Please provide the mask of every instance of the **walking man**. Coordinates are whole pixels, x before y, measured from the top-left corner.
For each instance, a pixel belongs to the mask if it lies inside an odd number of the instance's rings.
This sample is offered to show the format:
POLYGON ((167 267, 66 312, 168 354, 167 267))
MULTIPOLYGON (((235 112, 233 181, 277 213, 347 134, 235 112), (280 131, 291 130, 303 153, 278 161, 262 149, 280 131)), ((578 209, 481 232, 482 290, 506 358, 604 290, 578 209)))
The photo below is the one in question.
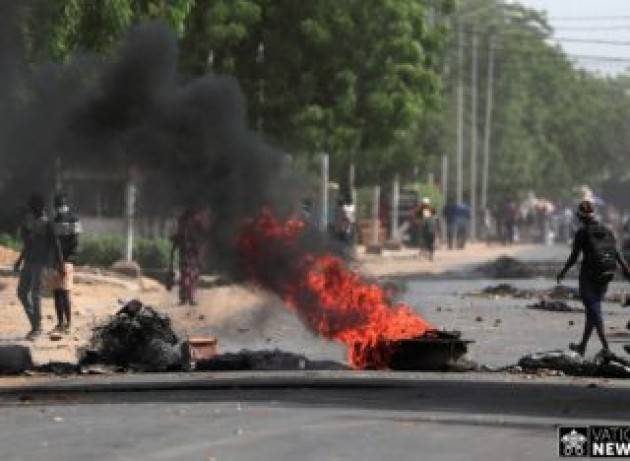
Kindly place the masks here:
POLYGON ((609 351, 608 343, 605 336, 601 304, 606 292, 609 283, 613 278, 618 266, 623 270, 625 276, 630 279, 630 269, 617 248, 615 237, 609 229, 597 221, 595 217, 593 204, 589 201, 582 201, 578 207, 577 215, 581 225, 575 236, 572 251, 564 267, 557 276, 557 282, 561 283, 567 271, 576 263, 581 252, 583 256, 579 277, 579 293, 585 308, 586 320, 582 339, 579 344, 570 343, 569 348, 583 356, 593 329, 595 329, 600 340, 605 354, 609 351))
POLYGON ((58 241, 55 236, 53 228, 44 211, 44 198, 40 195, 33 195, 28 202, 28 212, 22 227, 22 235, 24 243, 22 251, 14 266, 15 271, 20 273, 17 291, 18 297, 23 305, 25 311, 31 325, 31 331, 27 334, 26 339, 33 340, 41 334, 41 288, 43 272, 53 260, 59 273, 63 273, 63 261, 58 241))
POLYGON ((54 301, 57 320, 56 331, 69 333, 71 326, 71 294, 73 286, 73 264, 79 241, 79 235, 82 231, 81 223, 77 216, 70 209, 66 195, 62 193, 58 193, 54 199, 55 215, 53 224, 56 237, 59 243, 63 259, 64 271, 55 277, 53 291, 54 301))

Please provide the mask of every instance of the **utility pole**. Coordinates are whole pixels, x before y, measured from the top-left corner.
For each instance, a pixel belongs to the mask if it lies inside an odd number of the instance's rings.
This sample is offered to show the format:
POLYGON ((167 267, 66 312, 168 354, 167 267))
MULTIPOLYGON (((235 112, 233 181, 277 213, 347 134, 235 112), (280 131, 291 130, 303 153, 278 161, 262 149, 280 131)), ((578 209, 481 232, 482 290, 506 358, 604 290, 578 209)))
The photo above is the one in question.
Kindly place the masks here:
POLYGON ((398 233, 399 213, 400 191, 399 175, 396 173, 392 182, 391 207, 390 237, 392 241, 397 242, 399 239, 398 233))
POLYGON ((457 75, 457 140, 456 163, 456 199, 458 204, 463 204, 463 154, 464 150, 463 139, 464 97, 463 74, 464 48, 463 37, 463 30, 460 22, 458 25, 458 38, 457 42, 458 52, 457 75))
POLYGON ((371 254, 382 254, 382 248, 380 238, 380 186, 377 185, 373 188, 371 234, 370 242, 366 246, 366 253, 371 254))
MULTIPOLYGON (((442 194, 445 206, 448 202, 448 179, 449 181, 448 174, 448 155, 444 154, 442 156, 441 174, 442 194)), ((442 238, 445 243, 447 235, 446 232, 446 226, 444 225, 440 227, 442 227, 442 238)))
POLYGON ((477 158, 478 136, 477 114, 478 88, 478 37, 473 30, 472 39, 471 98, 471 136, 470 140, 471 144, 470 153, 470 196, 471 220, 470 237, 471 241, 475 241, 477 236, 477 158))
POLYGON ((349 168, 349 188, 350 198, 356 209, 357 205, 357 196, 355 184, 356 182, 356 170, 355 163, 351 161, 349 168))
POLYGON ((321 194, 320 217, 320 229, 322 232, 326 232, 328 228, 328 211, 329 207, 328 198, 329 170, 329 156, 327 153, 323 153, 320 158, 321 164, 321 194))
POLYGON ((134 223, 136 204, 137 190, 135 185, 130 179, 126 186, 126 234, 125 257, 126 261, 129 262, 133 261, 134 231, 134 223))
POLYGON ((492 119, 493 101, 494 75, 495 45, 495 37, 491 31, 489 38, 487 87, 486 92, 486 107, 484 131, 484 141, 483 162, 482 179, 481 202, 481 208, 485 211, 488 205, 488 193, 489 171, 490 152, 491 130, 492 119))
POLYGON ((265 53, 265 47, 264 42, 261 41, 259 44, 257 49, 256 60, 259 69, 258 94, 258 102, 259 104, 257 122, 257 129, 260 135, 262 134, 264 129, 264 123, 263 108, 265 101, 265 82, 264 75, 265 53))

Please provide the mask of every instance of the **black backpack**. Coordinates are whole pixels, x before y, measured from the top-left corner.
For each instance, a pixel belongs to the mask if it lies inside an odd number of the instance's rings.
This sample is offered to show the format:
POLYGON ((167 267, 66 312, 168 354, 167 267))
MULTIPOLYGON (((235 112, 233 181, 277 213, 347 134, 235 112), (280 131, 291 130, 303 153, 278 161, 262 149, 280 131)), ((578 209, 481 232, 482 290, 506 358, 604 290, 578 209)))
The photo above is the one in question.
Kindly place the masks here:
POLYGON ((591 224, 584 227, 590 256, 588 263, 592 265, 591 270, 599 279, 612 279, 617 269, 617 253, 616 240, 612 232, 606 227, 600 224, 591 224))

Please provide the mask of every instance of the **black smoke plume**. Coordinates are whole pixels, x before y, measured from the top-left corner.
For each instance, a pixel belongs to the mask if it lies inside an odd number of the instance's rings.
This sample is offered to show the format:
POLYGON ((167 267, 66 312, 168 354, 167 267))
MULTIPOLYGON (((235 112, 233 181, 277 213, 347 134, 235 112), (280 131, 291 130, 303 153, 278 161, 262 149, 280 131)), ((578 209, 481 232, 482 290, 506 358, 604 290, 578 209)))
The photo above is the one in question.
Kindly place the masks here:
MULTIPOLYGON (((297 209, 305 193, 302 180, 292 171, 286 155, 266 145, 247 125, 246 102, 237 82, 231 77, 209 74, 192 80, 183 78, 177 70, 178 55, 176 37, 166 26, 159 24, 142 25, 132 30, 110 60, 92 56, 76 56, 66 65, 42 64, 26 66, 21 60, 19 44, 13 42, 13 22, 5 16, 9 29, 2 28, 0 65, 3 80, 2 98, 14 103, 3 115, 0 137, 0 152, 4 172, 8 172, 2 182, 0 191, 6 203, 20 201, 32 190, 51 191, 55 161, 58 157, 64 167, 85 168, 92 171, 139 172, 139 176, 154 178, 141 187, 141 199, 164 209, 164 215, 192 204, 209 205, 215 223, 209 238, 214 267, 238 276, 234 244, 244 221, 255 216, 266 206, 282 217, 297 209)), ((329 247, 323 237, 311 229, 303 240, 303 250, 329 247)), ((269 270, 284 270, 278 267, 269 270)))

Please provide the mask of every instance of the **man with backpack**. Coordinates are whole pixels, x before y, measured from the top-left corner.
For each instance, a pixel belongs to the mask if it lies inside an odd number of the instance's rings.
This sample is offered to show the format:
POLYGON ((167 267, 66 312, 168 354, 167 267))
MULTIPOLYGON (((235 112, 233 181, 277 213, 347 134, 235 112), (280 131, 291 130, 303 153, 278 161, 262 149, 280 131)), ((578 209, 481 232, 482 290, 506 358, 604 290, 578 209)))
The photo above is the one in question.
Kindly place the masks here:
POLYGON ((605 336, 602 314, 601 305, 609 283, 613 278, 619 265, 627 279, 630 279, 630 269, 617 248, 616 239, 610 230, 596 220, 593 205, 590 201, 582 201, 578 207, 577 215, 581 225, 575 235, 572 252, 564 267, 557 276, 557 282, 560 284, 566 273, 577 261, 581 252, 583 256, 579 277, 579 293, 585 308, 586 319, 582 341, 578 344, 571 343, 569 348, 583 356, 593 330, 595 328, 605 353, 609 352, 608 343, 605 336))

